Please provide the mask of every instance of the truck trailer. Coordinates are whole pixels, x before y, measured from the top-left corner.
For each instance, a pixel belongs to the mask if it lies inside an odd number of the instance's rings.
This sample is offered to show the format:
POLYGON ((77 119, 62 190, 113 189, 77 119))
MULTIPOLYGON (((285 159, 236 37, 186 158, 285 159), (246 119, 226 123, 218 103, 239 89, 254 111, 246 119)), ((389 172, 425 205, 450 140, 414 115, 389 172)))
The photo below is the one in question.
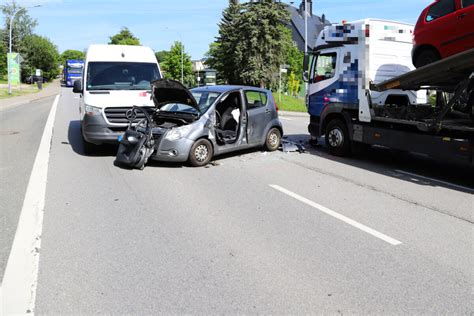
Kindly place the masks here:
POLYGON ((344 156, 361 147, 375 145, 403 151, 412 152, 447 161, 465 163, 474 166, 474 127, 473 118, 474 96, 474 49, 456 55, 415 70, 411 60, 413 26, 409 24, 375 19, 367 19, 349 23, 327 26, 319 34, 315 49, 305 57, 305 79, 309 84, 307 96, 307 106, 310 117, 308 129, 313 144, 323 135, 330 154, 344 156))

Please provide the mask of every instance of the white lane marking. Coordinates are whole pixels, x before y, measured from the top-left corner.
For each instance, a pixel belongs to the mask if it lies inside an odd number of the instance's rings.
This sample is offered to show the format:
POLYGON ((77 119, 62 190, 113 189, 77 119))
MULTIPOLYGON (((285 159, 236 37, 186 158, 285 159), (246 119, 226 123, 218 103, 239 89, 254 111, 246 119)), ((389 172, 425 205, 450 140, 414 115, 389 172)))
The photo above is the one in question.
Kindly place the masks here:
POLYGON ((280 186, 276 185, 269 185, 274 189, 279 191, 322 212, 346 223, 367 233, 388 243, 394 246, 402 244, 403 243, 399 241, 375 230, 358 222, 338 213, 323 206, 303 197, 280 186))
POLYGON ((280 116, 279 118, 283 120, 292 121, 294 120, 286 117, 284 117, 280 116))
POLYGON ((3 279, 2 286, 1 309, 4 315, 33 313, 35 304, 38 269, 45 199, 49 159, 56 111, 60 97, 57 95, 50 111, 44 130, 28 184, 15 236, 3 279))
POLYGON ((474 193, 474 189, 467 187, 459 185, 444 181, 433 178, 428 177, 420 175, 397 169, 395 172, 407 175, 418 178, 424 179, 430 181, 441 183, 451 187, 460 189, 468 191, 472 193, 474 193))

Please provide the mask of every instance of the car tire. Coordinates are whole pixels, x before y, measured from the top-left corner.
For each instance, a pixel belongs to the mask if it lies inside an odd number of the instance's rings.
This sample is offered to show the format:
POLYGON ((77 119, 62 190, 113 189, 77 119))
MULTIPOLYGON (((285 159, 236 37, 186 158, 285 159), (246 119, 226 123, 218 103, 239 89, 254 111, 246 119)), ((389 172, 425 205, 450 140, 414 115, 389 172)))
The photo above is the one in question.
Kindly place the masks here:
POLYGON ((351 142, 349 137, 349 133, 346 125, 341 119, 335 119, 330 121, 326 127, 325 138, 326 145, 329 151, 329 153, 335 156, 346 156, 350 153, 351 149, 351 142))
POLYGON ((82 142, 83 148, 83 153, 86 155, 93 155, 97 153, 99 148, 99 146, 92 143, 86 141, 81 133, 82 142))
POLYGON ((188 160, 191 166, 197 167, 201 167, 207 165, 211 160, 213 156, 213 147, 209 140, 205 139, 200 139, 195 142, 191 148, 188 160))
POLYGON ((441 59, 440 55, 439 54, 436 50, 432 49, 423 49, 418 55, 414 63, 415 68, 420 68, 427 65, 435 62, 441 59))
POLYGON ((279 129, 277 128, 271 128, 267 134, 265 144, 265 149, 270 152, 275 151, 278 149, 281 143, 281 133, 279 129))

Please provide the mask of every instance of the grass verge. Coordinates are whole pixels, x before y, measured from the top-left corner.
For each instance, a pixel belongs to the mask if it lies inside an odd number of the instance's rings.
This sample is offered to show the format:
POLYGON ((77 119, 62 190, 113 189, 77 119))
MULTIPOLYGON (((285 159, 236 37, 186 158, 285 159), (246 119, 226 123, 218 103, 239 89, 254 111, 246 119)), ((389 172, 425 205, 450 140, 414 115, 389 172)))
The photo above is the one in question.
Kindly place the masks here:
POLYGON ((280 110, 284 111, 301 112, 307 112, 307 111, 304 98, 294 97, 281 94, 281 102, 279 102, 279 97, 278 93, 275 93, 274 96, 280 110))
MULTIPOLYGON (((12 94, 8 94, 8 88, 0 88, 0 100, 18 96, 26 95, 29 94, 38 92, 41 91, 37 89, 36 85, 31 85, 33 86, 26 86, 28 87, 23 86, 21 90, 17 87, 12 88, 12 94)), ((43 88, 45 87, 43 84, 43 88)))

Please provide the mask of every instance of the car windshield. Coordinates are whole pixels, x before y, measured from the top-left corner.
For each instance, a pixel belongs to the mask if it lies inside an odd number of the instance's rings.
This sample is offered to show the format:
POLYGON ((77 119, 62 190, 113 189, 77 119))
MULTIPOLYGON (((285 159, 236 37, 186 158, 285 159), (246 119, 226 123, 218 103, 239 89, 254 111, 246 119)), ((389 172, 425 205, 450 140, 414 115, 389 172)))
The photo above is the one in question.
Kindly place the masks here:
POLYGON ((87 90, 146 90, 150 89, 150 82, 161 78, 157 65, 153 63, 109 62, 90 62, 87 69, 87 90))
POLYGON ((200 91, 192 91, 192 95, 193 95, 196 101, 199 106, 200 110, 201 113, 205 113, 220 95, 221 94, 216 92, 200 91))
POLYGON ((160 111, 169 112, 188 113, 200 115, 201 113, 191 106, 185 104, 177 103, 171 103, 161 107, 160 111))

